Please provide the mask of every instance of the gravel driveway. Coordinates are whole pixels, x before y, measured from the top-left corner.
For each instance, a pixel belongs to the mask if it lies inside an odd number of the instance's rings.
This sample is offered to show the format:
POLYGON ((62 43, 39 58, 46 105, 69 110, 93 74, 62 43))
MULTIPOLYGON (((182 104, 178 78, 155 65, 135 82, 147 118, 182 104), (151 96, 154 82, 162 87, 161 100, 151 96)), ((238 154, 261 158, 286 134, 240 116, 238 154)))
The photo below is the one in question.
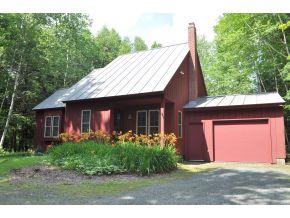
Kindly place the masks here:
POLYGON ((147 187, 130 193, 122 194, 112 197, 101 198, 90 203, 93 204, 290 204, 290 174, 278 172, 269 171, 261 169, 254 169, 239 168, 235 169, 220 169, 206 173, 193 174, 191 178, 180 180, 165 184, 147 187))
POLYGON ((15 184, 10 185, 10 190, 6 190, 6 186, 1 188, 0 183, 0 204, 123 204, 191 204, 280 204, 290 204, 290 166, 284 166, 282 170, 277 169, 277 166, 265 165, 259 166, 253 164, 253 167, 236 165, 231 164, 224 166, 213 164, 208 164, 209 168, 213 167, 217 170, 198 173, 193 173, 186 177, 172 180, 167 183, 160 183, 136 189, 133 191, 125 191, 116 193, 112 195, 87 195, 83 193, 79 193, 75 196, 63 193, 58 193, 51 189, 44 188, 41 184, 37 186, 38 188, 34 190, 30 189, 11 189, 15 184))

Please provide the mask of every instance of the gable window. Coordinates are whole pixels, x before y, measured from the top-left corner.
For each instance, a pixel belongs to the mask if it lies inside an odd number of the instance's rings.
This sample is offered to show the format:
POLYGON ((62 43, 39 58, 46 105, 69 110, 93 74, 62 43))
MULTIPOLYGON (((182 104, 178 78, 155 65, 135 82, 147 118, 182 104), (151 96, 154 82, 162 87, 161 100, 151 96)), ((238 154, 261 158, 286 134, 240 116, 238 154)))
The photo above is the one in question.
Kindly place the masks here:
POLYGON ((149 129, 148 133, 152 135, 154 134, 158 134, 159 132, 159 111, 157 110, 149 110, 149 129))
POLYGON ((136 122, 136 133, 139 134, 143 134, 143 135, 147 134, 147 111, 145 110, 141 110, 143 111, 137 111, 136 122))
POLYGON ((60 117, 58 116, 47 116, 46 115, 45 120, 44 137, 48 138, 51 137, 58 137, 59 135, 59 123, 60 117))
POLYGON ((182 138, 182 112, 180 111, 178 111, 178 137, 181 138, 182 138))
POLYGON ((90 131, 91 130, 90 126, 91 122, 91 110, 82 110, 81 121, 81 133, 86 133, 90 131))

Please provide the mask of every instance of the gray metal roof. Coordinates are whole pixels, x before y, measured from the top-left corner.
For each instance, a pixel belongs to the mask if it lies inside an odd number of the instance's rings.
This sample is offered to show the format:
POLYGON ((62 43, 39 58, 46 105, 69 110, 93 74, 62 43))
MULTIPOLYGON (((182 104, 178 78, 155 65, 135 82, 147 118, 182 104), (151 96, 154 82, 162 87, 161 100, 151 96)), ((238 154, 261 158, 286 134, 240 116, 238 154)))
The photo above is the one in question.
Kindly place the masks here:
POLYGON ((163 91, 189 51, 188 43, 181 44, 138 52, 130 54, 124 55, 118 57, 102 69, 95 70, 90 74, 71 87, 66 95, 64 101, 68 101, 97 98, 119 96, 163 91))
POLYGON ((63 100, 66 93, 67 93, 68 89, 59 89, 50 96, 43 101, 32 109, 35 110, 47 109, 56 108, 64 108, 65 106, 65 104, 61 101, 63 100))
POLYGON ((281 104, 285 103, 285 102, 279 94, 275 92, 271 93, 252 94, 248 95, 235 95, 215 96, 201 97, 196 99, 196 100, 191 101, 182 108, 186 109, 209 108, 218 107, 240 106, 252 105, 267 104, 281 104))

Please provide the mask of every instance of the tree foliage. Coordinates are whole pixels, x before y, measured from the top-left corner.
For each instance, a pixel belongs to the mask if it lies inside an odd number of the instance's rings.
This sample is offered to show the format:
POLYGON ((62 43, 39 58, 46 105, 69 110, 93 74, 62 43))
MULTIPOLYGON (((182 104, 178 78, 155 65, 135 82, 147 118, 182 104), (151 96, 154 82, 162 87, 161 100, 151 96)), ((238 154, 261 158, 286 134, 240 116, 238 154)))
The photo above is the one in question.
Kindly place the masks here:
POLYGON ((162 46, 162 44, 155 41, 154 41, 151 46, 152 49, 157 48, 163 47, 162 46))
POLYGON ((289 58, 287 59, 289 55, 290 30, 289 26, 290 14, 224 14, 219 20, 214 29, 216 34, 215 38, 213 42, 208 42, 202 38, 198 40, 201 59, 204 71, 208 91, 210 95, 247 93, 268 92, 279 92, 287 102, 285 106, 285 114, 288 133, 290 128, 289 97, 289 58))
POLYGON ((140 37, 136 36, 134 40, 134 51, 138 51, 147 50, 148 48, 144 40, 140 37))
POLYGON ((123 38, 113 29, 103 27, 97 35, 93 35, 89 29, 91 22, 87 15, 75 13, 77 14, 0 14, 0 139, 10 111, 11 111, 11 117, 5 137, 4 148, 12 150, 24 150, 31 147, 34 133, 35 119, 35 115, 32 108, 49 96, 55 91, 60 88, 70 86, 86 75, 94 68, 103 67, 119 55, 128 53, 132 51, 132 44, 127 37, 123 38), (15 102, 11 110, 10 109, 13 93, 15 93, 15 102), (19 81, 16 90, 13 90, 17 74, 19 81))

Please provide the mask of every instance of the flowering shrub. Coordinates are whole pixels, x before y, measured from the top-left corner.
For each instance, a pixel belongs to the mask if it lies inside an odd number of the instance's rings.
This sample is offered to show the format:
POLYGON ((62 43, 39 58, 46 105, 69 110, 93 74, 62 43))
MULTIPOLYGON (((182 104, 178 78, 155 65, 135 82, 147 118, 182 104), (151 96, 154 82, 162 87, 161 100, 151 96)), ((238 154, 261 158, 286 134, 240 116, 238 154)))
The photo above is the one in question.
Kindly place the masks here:
POLYGON ((94 132, 90 131, 89 133, 85 133, 81 134, 81 138, 80 141, 94 141, 98 143, 102 143, 106 144, 110 142, 110 135, 105 132, 101 130, 98 130, 94 132))
POLYGON ((64 133, 60 134, 60 141, 63 142, 73 142, 90 141, 94 141, 98 143, 109 143, 111 138, 110 135, 105 132, 101 130, 94 131, 96 132, 91 131, 87 133, 85 133, 79 134, 75 132, 68 134, 70 133, 64 133))
POLYGON ((140 135, 134 134, 131 130, 125 133, 113 131, 111 135, 101 130, 98 130, 94 132, 85 133, 81 134, 75 133, 75 132, 71 134, 65 133, 60 134, 60 138, 61 142, 73 142, 90 141, 94 141, 98 143, 106 143, 104 144, 110 143, 114 145, 122 143, 126 143, 128 142, 143 146, 167 146, 172 145, 173 147, 176 143, 177 139, 175 135, 173 133, 167 134, 162 133, 150 135, 140 135))
POLYGON ((79 142, 81 138, 81 135, 75 132, 71 132, 73 133, 61 133, 59 136, 61 142, 79 142))
POLYGON ((177 140, 176 136, 173 133, 167 134, 162 133, 150 135, 137 135, 132 133, 132 131, 129 131, 126 133, 118 135, 118 141, 119 143, 128 142, 132 142, 138 145, 147 146, 156 146, 156 145, 160 146, 164 146, 175 145, 177 140))

